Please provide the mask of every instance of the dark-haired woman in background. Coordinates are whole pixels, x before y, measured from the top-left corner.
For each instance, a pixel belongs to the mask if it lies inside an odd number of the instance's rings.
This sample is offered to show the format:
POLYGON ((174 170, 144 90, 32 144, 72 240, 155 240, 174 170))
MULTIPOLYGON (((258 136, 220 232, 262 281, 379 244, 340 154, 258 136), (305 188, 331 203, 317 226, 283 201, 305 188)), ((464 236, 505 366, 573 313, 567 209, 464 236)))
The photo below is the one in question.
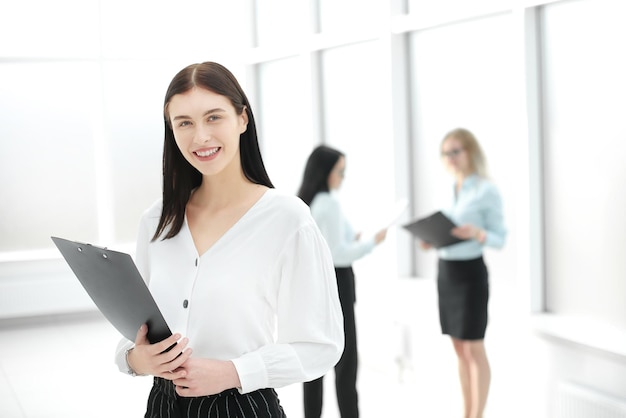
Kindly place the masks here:
POLYGON ((163 164, 163 196, 142 216, 137 243, 136 262, 174 335, 154 344, 147 341, 147 324, 141 327, 134 342, 122 340, 118 346, 116 361, 121 371, 133 375, 153 375, 154 383, 149 396, 146 417, 238 417, 273 418, 285 416, 274 388, 318 378, 331 370, 340 357, 343 347, 342 317, 331 254, 307 206, 297 197, 275 191, 267 174, 260 154, 252 109, 237 80, 227 69, 217 63, 208 62, 187 66, 172 79, 165 97, 164 110, 165 138, 163 164))
MULTIPOLYGON (((354 304, 356 300, 354 275, 352 267, 353 262, 371 252, 374 247, 385 239, 388 230, 384 229, 368 240, 360 240, 344 213, 335 192, 341 185, 344 177, 346 162, 344 154, 328 146, 320 145, 313 150, 307 162, 298 196, 311 207, 311 212, 330 248, 335 268, 340 300, 344 318, 345 348, 340 360, 335 367, 335 384, 339 410, 342 418, 355 418, 359 416, 358 397, 356 386, 358 362, 354 304)), ((317 418, 321 416, 323 400, 323 376, 312 381, 304 383, 303 392, 305 418, 317 418)))

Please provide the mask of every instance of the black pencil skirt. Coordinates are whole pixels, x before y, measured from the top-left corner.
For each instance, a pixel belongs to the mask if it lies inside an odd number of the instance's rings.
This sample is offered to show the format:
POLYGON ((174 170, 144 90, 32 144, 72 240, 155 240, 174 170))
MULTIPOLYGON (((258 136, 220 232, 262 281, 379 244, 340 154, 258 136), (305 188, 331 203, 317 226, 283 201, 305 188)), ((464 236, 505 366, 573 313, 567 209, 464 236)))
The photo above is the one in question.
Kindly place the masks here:
POLYGON ((219 394, 199 397, 179 397, 175 391, 175 386, 170 380, 155 377, 153 386, 149 396, 145 418, 280 418, 286 417, 275 390, 270 388, 262 389, 245 394, 241 394, 235 389, 227 390, 219 394))
POLYGON ((484 339, 487 325, 488 315, 489 285, 487 268, 482 257, 469 260, 439 260, 438 267, 438 278, 437 282, 439 302, 439 314, 442 333, 461 340, 480 340, 484 339))

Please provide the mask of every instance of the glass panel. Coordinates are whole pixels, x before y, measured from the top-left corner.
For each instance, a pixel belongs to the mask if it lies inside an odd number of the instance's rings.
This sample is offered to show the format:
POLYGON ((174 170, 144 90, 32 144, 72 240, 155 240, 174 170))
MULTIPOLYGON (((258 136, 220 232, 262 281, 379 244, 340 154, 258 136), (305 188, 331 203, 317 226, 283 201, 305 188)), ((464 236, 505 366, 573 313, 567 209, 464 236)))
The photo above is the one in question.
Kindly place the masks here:
MULTIPOLYGON (((516 266, 515 233, 515 190, 508 185, 516 184, 515 164, 523 164, 514 158, 517 147, 523 146, 524 141, 512 127, 518 126, 515 99, 516 94, 515 85, 516 77, 513 63, 512 18, 506 14, 414 33, 411 37, 412 94, 413 124, 413 161, 421 161, 414 169, 415 174, 414 185, 416 200, 416 217, 424 216, 440 208, 445 199, 443 195, 450 190, 452 180, 443 169, 439 155, 440 141, 447 132, 458 127, 465 127, 476 135, 486 155, 490 175, 499 187, 504 201, 505 221, 510 231, 505 249, 501 251, 487 251, 486 256, 491 258, 489 265, 497 276, 511 279, 515 277, 516 266)), ((416 251, 418 276, 434 277, 436 268, 435 252, 416 251)))
MULTIPOLYGON (((378 42, 368 42, 324 51, 322 56, 323 106, 326 142, 330 146, 337 148, 346 155, 346 176, 340 192, 344 209, 357 231, 369 236, 385 225, 383 214, 393 207, 396 201, 393 163, 394 153, 394 143, 390 132, 391 120, 389 95, 390 83, 386 76, 382 44, 378 42)), ((357 263, 368 267, 368 274, 376 272, 392 278, 395 274, 385 260, 394 259, 392 239, 357 263)))
POLYGON ((112 58, 121 58, 136 59, 142 57, 150 59, 166 56, 170 58, 175 57, 190 62, 198 62, 210 60, 218 61, 230 52, 249 44, 244 44, 249 38, 250 16, 243 0, 235 0, 215 2, 198 0, 178 0, 174 2, 158 2, 147 0, 136 1, 118 0, 100 1, 101 8, 102 42, 103 57, 112 58))
POLYGON ((0 153, 2 160, 0 176, 3 180, 0 190, 0 200, 4 202, 0 219, 0 251, 14 251, 52 247, 51 234, 78 240, 92 241, 96 239, 97 228, 94 135, 92 118, 100 116, 91 114, 94 97, 100 97, 98 90, 99 71, 96 64, 61 63, 47 64, 0 64, 0 80, 11 80, 0 84, 0 114, 5 115, 0 126, 0 153))
POLYGON ((260 96, 259 107, 253 111, 258 119, 257 125, 265 166, 276 188, 282 189, 287 192, 296 194, 299 186, 306 161, 314 143, 312 124, 310 69, 302 67, 307 63, 300 59, 293 58, 267 63, 259 66, 260 96))
POLYGON ((311 31, 312 24, 309 17, 309 2, 305 1, 279 0, 255 0, 256 14, 256 46, 272 46, 281 45, 288 43, 298 42, 304 35, 308 35, 311 31))
POLYGON ((366 29, 374 29, 380 25, 381 17, 388 19, 388 11, 386 2, 382 2, 375 0, 344 0, 340 1, 330 0, 319 0, 320 8, 320 16, 321 32, 345 33, 346 29, 352 31, 366 29), (386 8, 381 9, 381 6, 386 8))
POLYGON ((139 218, 145 209, 161 196, 161 163, 163 147, 163 102, 167 87, 171 79, 182 67, 169 62, 110 62, 105 67, 103 80, 104 84, 105 124, 106 128, 109 160, 107 164, 111 175, 115 229, 115 240, 119 242, 133 242, 136 237, 139 218))
POLYGON ((98 7, 99 1, 95 0, 23 0, 19 1, 4 1, 0 3, 0 56, 20 58, 29 57, 97 57, 99 53, 99 32, 98 7))
POLYGON ((439 0, 435 1, 429 0, 408 0, 409 13, 415 16, 425 23, 442 22, 450 21, 469 16, 485 15, 495 11, 507 10, 507 5, 512 2, 504 2, 501 0, 439 0))
POLYGON ((545 133, 545 194, 546 284, 547 310, 564 314, 581 314, 626 328, 625 282, 626 260, 623 254, 626 243, 626 220, 624 216, 626 209, 626 167, 623 162, 626 151, 626 128, 622 120, 626 111, 626 55, 622 53, 626 30, 622 21, 626 11, 626 4, 618 1, 578 1, 558 3, 545 8, 543 15, 543 62, 545 133))

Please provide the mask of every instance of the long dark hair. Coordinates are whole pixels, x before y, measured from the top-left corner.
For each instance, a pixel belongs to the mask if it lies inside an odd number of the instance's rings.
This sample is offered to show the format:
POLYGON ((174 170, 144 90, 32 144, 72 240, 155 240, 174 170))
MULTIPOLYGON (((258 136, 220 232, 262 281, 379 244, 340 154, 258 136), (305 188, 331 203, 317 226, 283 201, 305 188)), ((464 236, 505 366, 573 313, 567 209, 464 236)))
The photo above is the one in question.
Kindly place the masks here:
POLYGON ((163 156, 163 206, 158 226, 152 240, 155 240, 169 227, 163 239, 168 239, 177 235, 180 231, 184 222, 185 210, 192 191, 202 183, 202 175, 184 157, 176 144, 168 115, 168 106, 173 96, 184 93, 195 87, 203 88, 228 98, 239 116, 245 109, 248 117, 248 122, 246 131, 240 135, 240 156, 243 173, 249 181, 272 188, 274 187, 266 171, 259 148, 256 127, 251 106, 242 88, 232 73, 222 65, 214 62, 206 62, 190 65, 180 71, 172 80, 165 95, 164 106, 164 124, 165 130, 163 156))
POLYGON ((324 145, 319 145, 311 153, 306 164, 301 185, 297 195, 309 206, 318 192, 329 192, 328 182, 328 178, 332 170, 340 158, 344 156, 342 152, 324 145))

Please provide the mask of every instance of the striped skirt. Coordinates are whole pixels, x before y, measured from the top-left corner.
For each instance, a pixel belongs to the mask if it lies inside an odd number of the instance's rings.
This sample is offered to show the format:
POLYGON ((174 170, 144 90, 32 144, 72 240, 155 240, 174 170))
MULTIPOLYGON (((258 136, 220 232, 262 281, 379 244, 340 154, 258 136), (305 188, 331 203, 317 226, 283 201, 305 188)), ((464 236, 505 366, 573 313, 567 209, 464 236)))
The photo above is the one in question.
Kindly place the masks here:
POLYGON ((168 380, 156 377, 149 396, 145 418, 274 418, 282 418, 286 417, 275 390, 270 388, 262 389, 245 394, 241 394, 234 388, 215 395, 196 397, 181 397, 176 394, 174 384, 168 380))

